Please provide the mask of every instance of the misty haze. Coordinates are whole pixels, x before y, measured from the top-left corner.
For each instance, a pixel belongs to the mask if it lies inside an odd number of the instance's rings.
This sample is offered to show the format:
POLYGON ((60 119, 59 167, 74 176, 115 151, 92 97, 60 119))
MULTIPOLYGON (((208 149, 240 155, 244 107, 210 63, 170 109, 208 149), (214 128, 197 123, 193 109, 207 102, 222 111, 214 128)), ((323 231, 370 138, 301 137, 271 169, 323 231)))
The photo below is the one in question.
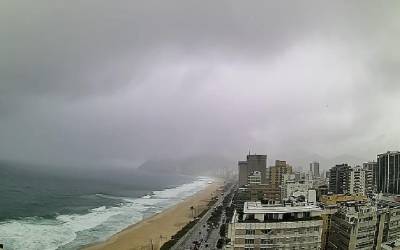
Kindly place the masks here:
POLYGON ((0 249, 14 250, 111 249, 396 249, 400 246, 400 220, 392 220, 400 208, 400 110, 400 1, 225 1, 152 1, 96 0, 74 1, 0 1, 0 178, 0 249), (255 237, 299 219, 303 221, 321 221, 306 230, 310 234, 317 231, 311 245, 291 245, 295 238, 287 242, 255 237), (359 242, 356 233, 367 231, 360 225, 349 227, 358 229, 349 236, 338 229, 348 227, 340 218, 359 218, 358 211, 372 211, 371 230, 365 242, 359 242), (269 228, 258 228, 256 222, 277 223, 269 228), (299 210, 287 212, 289 204, 299 210), (389 225, 399 224, 399 233, 389 225))

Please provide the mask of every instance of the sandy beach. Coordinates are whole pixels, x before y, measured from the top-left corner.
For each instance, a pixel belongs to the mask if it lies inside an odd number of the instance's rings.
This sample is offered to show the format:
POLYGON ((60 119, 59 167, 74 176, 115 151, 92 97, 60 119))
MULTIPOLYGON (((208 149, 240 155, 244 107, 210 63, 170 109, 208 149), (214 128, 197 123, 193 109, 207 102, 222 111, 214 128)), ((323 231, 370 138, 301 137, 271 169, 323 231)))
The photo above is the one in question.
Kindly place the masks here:
POLYGON ((86 250, 122 250, 133 249, 137 250, 158 249, 178 231, 192 219, 192 212, 198 214, 205 209, 212 195, 222 184, 216 182, 210 185, 203 190, 186 199, 178 204, 162 212, 129 227, 113 236, 105 242, 84 248, 86 250), (190 206, 195 207, 195 211, 191 211, 190 206))

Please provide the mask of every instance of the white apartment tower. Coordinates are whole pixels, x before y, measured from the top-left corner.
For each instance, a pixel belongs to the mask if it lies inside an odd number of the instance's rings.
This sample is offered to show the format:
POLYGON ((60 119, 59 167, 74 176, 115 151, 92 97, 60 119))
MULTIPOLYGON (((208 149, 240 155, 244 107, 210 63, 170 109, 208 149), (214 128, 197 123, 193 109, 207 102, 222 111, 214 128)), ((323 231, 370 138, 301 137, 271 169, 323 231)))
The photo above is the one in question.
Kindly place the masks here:
POLYGON ((228 237, 232 240, 226 249, 242 250, 253 249, 258 249, 262 250, 271 249, 321 249, 321 238, 323 221, 321 217, 322 209, 317 206, 306 204, 292 204, 288 206, 278 205, 267 205, 260 202, 245 202, 243 212, 241 215, 235 211, 234 215, 228 229, 228 237))
POLYGON ((349 175, 350 185, 348 186, 349 190, 347 190, 349 194, 361 194, 365 195, 366 193, 366 189, 365 185, 366 181, 366 172, 362 167, 358 166, 356 166, 350 170, 349 175))

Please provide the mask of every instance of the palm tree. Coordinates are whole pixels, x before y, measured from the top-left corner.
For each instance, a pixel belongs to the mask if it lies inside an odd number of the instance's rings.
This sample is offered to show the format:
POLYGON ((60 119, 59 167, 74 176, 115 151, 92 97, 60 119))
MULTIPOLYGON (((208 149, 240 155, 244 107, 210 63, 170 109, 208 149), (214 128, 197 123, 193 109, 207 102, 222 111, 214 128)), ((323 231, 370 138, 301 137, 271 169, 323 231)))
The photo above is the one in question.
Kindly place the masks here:
POLYGON ((194 206, 191 206, 190 209, 192 213, 192 217, 194 218, 194 206))

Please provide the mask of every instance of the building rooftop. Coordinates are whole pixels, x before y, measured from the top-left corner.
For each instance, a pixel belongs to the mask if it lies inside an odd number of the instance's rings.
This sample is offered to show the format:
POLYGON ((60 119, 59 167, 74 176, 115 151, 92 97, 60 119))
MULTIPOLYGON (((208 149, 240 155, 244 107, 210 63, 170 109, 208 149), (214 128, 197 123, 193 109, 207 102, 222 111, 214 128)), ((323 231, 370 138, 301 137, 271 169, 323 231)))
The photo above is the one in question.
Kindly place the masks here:
POLYGON ((243 212, 246 214, 270 214, 277 213, 275 214, 290 213, 294 213, 315 212, 322 212, 322 210, 319 206, 305 204, 305 205, 301 204, 292 206, 262 204, 262 203, 258 201, 256 202, 245 202, 243 212))
POLYGON ((400 154, 400 151, 388 151, 385 153, 378 154, 378 156, 381 156, 389 154, 400 154))

